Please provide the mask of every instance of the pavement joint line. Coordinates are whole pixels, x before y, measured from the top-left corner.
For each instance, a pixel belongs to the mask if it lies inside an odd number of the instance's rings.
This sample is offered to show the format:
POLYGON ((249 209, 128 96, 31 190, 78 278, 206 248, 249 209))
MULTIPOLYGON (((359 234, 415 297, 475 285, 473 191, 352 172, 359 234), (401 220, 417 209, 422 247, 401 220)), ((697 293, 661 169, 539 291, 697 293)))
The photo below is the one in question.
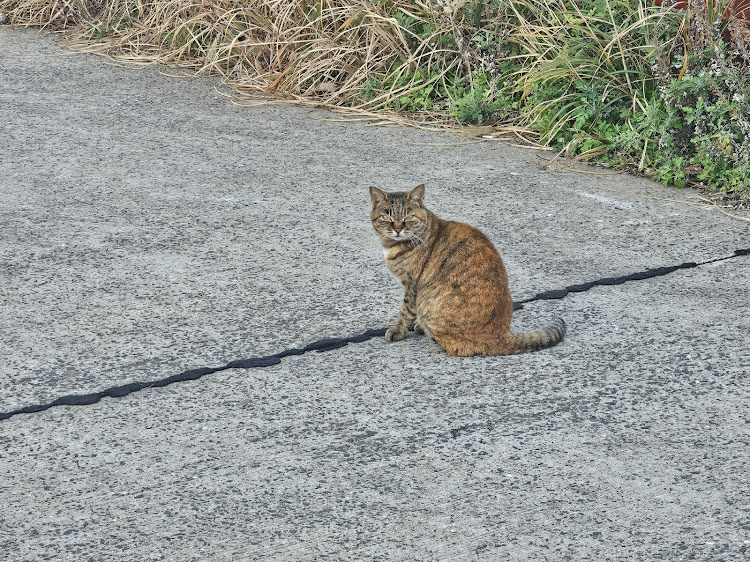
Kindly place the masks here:
MULTIPOLYGON (((320 353, 340 348, 352 343, 360 343, 375 337, 385 336, 386 328, 367 330, 357 335, 341 338, 325 338, 311 343, 301 348, 292 348, 273 355, 236 360, 219 367, 206 367, 188 370, 159 380, 143 382, 139 381, 112 387, 99 392, 62 396, 49 403, 26 406, 9 412, 0 412, 0 422, 17 415, 41 412, 59 406, 81 406, 94 404, 106 397, 119 398, 144 389, 165 387, 174 383, 200 379, 204 376, 230 369, 246 369, 266 367, 279 364, 283 358, 313 351, 320 353)), ((712 259, 701 262, 687 262, 677 265, 650 269, 619 277, 609 277, 582 284, 569 286, 564 289, 542 292, 528 299, 513 303, 514 310, 522 309, 524 304, 536 301, 561 299, 574 292, 584 292, 594 287, 616 285, 631 281, 638 281, 667 275, 679 270, 694 268, 743 256, 750 256, 750 248, 733 251, 732 255, 712 259)), ((454 438, 472 428, 462 427, 450 431, 454 438)))
POLYGON ((643 280, 666 275, 681 269, 690 269, 742 256, 750 255, 750 248, 737 250, 731 255, 712 259, 697 263, 695 262, 686 262, 678 265, 649 269, 624 276, 603 278, 583 284, 569 286, 564 289, 548 291, 538 294, 530 298, 518 302, 514 302, 514 310, 522 309, 524 304, 540 300, 551 300, 562 299, 572 292, 585 292, 596 286, 603 286, 616 285, 631 281, 643 280))

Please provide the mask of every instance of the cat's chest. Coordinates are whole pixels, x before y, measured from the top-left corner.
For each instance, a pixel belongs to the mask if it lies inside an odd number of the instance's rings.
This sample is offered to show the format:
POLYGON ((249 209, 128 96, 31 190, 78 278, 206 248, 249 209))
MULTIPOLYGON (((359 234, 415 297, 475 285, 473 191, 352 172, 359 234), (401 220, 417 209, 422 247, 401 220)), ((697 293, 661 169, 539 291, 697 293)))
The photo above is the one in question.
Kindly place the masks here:
POLYGON ((383 248, 383 254, 387 268, 397 277, 403 282, 406 282, 414 277, 416 271, 419 267, 418 261, 419 255, 411 250, 395 246, 390 248, 383 248))
POLYGON ((410 255, 409 251, 400 246, 394 246, 382 249, 385 262, 389 268, 397 264, 405 263, 409 261, 410 255))

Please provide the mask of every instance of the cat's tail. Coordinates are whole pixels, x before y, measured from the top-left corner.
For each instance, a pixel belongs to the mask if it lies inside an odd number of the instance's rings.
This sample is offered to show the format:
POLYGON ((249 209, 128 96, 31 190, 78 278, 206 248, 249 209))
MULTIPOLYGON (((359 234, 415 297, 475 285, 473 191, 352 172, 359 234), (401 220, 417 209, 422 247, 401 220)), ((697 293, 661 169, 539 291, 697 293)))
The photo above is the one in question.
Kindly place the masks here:
POLYGON ((556 318, 553 323, 542 327, 534 331, 518 333, 513 333, 513 343, 511 353, 515 354, 535 351, 554 346, 563 340, 566 332, 566 325, 562 318, 556 318))

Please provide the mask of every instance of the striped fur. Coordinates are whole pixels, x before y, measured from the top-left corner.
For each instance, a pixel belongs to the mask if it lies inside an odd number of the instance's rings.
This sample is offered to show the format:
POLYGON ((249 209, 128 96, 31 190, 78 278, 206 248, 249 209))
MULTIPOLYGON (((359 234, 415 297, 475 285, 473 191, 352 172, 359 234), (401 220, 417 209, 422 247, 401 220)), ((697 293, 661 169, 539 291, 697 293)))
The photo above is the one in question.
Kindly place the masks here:
POLYGON ((405 292, 398 319, 386 333, 386 340, 393 341, 402 339, 415 321, 415 331, 429 335, 449 354, 457 356, 488 355, 506 355, 538 350, 553 346, 563 339, 566 328, 562 318, 535 331, 515 334, 509 331, 513 309, 506 271, 501 257, 488 238, 477 229, 469 225, 440 219, 424 207, 425 185, 420 185, 408 192, 384 192, 374 186, 369 188, 373 206, 371 214, 372 224, 382 243, 387 267, 404 284, 405 292))

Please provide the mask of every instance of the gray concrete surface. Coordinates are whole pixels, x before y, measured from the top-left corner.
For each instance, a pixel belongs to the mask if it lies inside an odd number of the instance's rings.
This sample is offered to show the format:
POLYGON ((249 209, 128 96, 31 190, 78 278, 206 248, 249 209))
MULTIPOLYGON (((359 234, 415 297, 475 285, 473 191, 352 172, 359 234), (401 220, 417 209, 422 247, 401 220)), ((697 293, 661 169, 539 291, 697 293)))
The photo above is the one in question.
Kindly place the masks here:
MULTIPOLYGON (((561 314, 570 328, 564 344, 546 351, 508 358, 449 358, 433 342, 414 336, 393 344, 376 339, 324 353, 308 353, 264 369, 232 370, 83 407, 61 407, 0 421, 0 560, 747 560, 750 553, 750 358, 750 257, 739 257, 664 276, 529 304, 513 318, 519 330, 561 314)), ((401 290, 387 272, 368 220, 370 184, 388 189, 426 183, 429 208, 445 217, 471 222, 489 234, 506 261, 515 300, 577 283, 690 261, 702 262, 749 246, 748 225, 707 208, 652 197, 698 202, 692 191, 665 189, 642 178, 594 175, 539 169, 548 155, 495 143, 465 144, 446 134, 345 122, 325 111, 273 106, 242 108, 231 105, 214 79, 170 79, 153 68, 122 67, 94 55, 72 54, 36 32, 0 28, 0 411, 250 357, 389 325, 397 311, 401 290)))

